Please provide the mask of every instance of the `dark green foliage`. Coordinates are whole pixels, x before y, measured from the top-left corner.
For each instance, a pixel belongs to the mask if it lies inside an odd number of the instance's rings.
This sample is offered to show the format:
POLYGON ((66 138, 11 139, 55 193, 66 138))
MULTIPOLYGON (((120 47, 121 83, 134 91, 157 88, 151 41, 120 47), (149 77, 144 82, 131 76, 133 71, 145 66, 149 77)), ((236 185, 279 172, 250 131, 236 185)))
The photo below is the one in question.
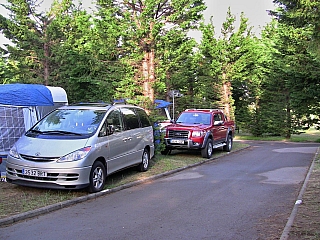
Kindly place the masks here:
MULTIPOLYGON (((229 9, 219 38, 217 38, 213 23, 205 24, 202 20, 202 11, 206 8, 202 0, 146 1, 127 1, 101 0, 97 1, 97 11, 89 13, 69 0, 55 1, 47 13, 39 12, 38 0, 8 0, 4 5, 10 12, 9 18, 0 15, 0 31, 15 44, 2 50, 0 78, 2 83, 20 82, 27 83, 37 83, 62 87, 67 91, 69 102, 85 102, 100 101, 109 102, 115 99, 126 98, 130 102, 152 110, 154 98, 173 102, 168 93, 172 90, 179 90, 184 96, 175 98, 175 117, 186 108, 223 108, 229 117, 235 118, 238 126, 258 136, 265 135, 280 135, 288 137, 293 133, 317 123, 320 115, 320 96, 319 27, 319 12, 314 10, 320 7, 318 1, 286 0, 274 0, 282 7, 272 13, 279 18, 280 22, 275 21, 265 28, 261 38, 252 35, 250 27, 244 13, 240 15, 240 28, 235 27, 236 19, 229 9), (202 41, 198 43, 187 35, 189 30, 199 28, 202 33, 202 41)), ((158 118, 153 114, 154 122, 158 118)))

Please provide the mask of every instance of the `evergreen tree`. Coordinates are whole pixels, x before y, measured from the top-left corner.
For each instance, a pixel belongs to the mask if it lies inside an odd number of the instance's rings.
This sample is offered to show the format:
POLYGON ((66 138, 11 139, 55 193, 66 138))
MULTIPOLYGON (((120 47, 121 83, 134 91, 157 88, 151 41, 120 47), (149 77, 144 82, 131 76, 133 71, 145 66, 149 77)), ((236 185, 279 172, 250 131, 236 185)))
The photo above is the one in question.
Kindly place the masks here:
POLYGON ((120 25, 124 26, 125 31, 122 39, 122 43, 121 47, 127 51, 124 56, 131 64, 135 72, 135 82, 144 96, 153 102, 154 98, 154 86, 157 82, 157 78, 155 74, 156 70, 156 46, 161 37, 166 34, 169 28, 174 28, 185 31, 197 27, 198 21, 202 19, 202 11, 206 8, 202 0, 174 0, 170 1, 164 0, 131 0, 127 1, 99 0, 97 2, 100 9, 112 9, 117 18, 121 21, 120 25))

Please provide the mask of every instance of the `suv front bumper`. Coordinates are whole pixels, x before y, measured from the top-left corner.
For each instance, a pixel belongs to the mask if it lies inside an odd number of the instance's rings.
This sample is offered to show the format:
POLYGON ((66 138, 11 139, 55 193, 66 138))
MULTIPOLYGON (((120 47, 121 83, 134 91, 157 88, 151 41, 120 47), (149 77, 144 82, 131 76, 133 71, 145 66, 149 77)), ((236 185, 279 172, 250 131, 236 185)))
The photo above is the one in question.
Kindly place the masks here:
POLYGON ((167 148, 174 149, 200 149, 202 148, 202 144, 197 142, 195 142, 189 139, 181 139, 165 138, 164 140, 167 148))

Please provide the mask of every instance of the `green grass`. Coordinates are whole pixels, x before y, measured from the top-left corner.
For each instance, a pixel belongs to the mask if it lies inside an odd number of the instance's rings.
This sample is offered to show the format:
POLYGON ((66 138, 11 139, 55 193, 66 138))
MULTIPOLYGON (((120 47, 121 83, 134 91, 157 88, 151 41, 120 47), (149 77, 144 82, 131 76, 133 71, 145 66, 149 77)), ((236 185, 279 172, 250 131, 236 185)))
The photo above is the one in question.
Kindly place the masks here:
POLYGON ((299 134, 293 134, 290 139, 286 139, 285 137, 279 136, 269 136, 255 137, 249 134, 245 133, 238 133, 236 134, 235 139, 240 140, 253 140, 272 141, 281 141, 300 142, 320 142, 320 131, 313 128, 308 129, 310 130, 306 130, 306 131, 299 134))

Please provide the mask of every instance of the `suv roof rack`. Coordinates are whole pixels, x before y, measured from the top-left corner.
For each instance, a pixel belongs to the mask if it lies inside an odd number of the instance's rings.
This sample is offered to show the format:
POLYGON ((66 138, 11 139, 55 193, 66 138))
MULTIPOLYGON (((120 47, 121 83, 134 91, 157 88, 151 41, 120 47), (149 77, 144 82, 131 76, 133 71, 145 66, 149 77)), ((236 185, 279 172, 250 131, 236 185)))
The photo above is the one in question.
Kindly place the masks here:
POLYGON ((115 99, 112 101, 112 105, 121 104, 127 104, 127 100, 129 99, 115 99))
POLYGON ((220 111, 222 110, 216 109, 187 109, 184 111, 204 111, 209 112, 220 111))

